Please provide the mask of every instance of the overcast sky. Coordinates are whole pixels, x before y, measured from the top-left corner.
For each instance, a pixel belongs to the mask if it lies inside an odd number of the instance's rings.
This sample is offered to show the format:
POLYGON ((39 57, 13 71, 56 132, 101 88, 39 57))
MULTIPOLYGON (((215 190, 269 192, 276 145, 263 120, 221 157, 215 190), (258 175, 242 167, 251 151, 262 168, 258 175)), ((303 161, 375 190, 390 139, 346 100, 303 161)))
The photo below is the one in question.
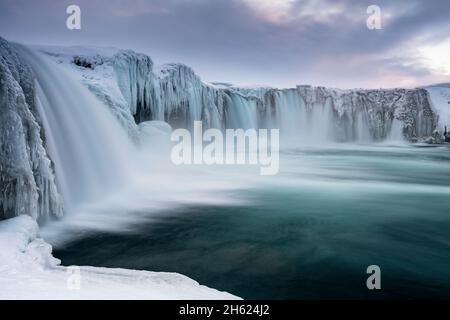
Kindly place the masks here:
POLYGON ((0 0, 0 35, 8 40, 31 44, 111 46, 135 50, 149 54, 157 65, 167 62, 181 62, 193 67, 203 80, 213 82, 228 82, 239 85, 269 85, 279 87, 290 87, 299 84, 307 84, 346 88, 355 87, 380 87, 413 86, 441 82, 450 82, 450 0, 444 0, 265 0, 80 0, 0 0), (81 30, 67 30, 66 25, 66 7, 72 3, 81 7, 81 30), (366 25, 368 5, 376 4, 381 8, 382 20, 382 30, 369 30, 366 25))

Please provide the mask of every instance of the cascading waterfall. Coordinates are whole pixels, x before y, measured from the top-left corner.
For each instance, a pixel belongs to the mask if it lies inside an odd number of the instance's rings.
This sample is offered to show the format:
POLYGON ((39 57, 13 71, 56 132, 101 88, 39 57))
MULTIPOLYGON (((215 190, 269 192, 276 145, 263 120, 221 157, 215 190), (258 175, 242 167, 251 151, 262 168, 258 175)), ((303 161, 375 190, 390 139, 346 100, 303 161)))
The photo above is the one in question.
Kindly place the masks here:
POLYGON ((421 89, 413 90, 398 89, 392 90, 343 90, 304 86, 288 89, 256 88, 243 88, 211 86, 201 82, 191 69, 183 66, 172 65, 158 75, 152 72, 151 58, 130 52, 117 54, 104 59, 114 66, 110 71, 115 77, 126 104, 122 105, 115 94, 110 95, 108 91, 89 77, 90 68, 84 71, 79 69, 68 72, 67 68, 74 68, 73 64, 55 63, 54 57, 36 53, 24 47, 18 46, 23 56, 34 70, 37 79, 36 90, 36 106, 45 129, 45 140, 48 151, 56 167, 57 182, 64 197, 66 209, 107 194, 109 189, 119 188, 127 179, 128 173, 123 170, 132 167, 133 147, 127 139, 127 135, 108 109, 92 93, 104 95, 102 101, 113 101, 112 111, 119 107, 124 112, 130 112, 130 117, 123 118, 129 127, 137 127, 132 117, 137 111, 140 115, 134 119, 139 122, 150 120, 166 120, 175 127, 180 126, 189 126, 195 120, 203 120, 205 127, 234 128, 280 128, 282 145, 303 144, 322 144, 330 142, 370 142, 388 140, 401 140, 403 135, 408 138, 429 136, 434 128, 435 115, 431 111, 425 92, 421 89), (402 120, 389 120, 393 113, 400 115, 402 120), (79 76, 83 77, 84 86, 79 80, 79 76))
MULTIPOLYGON (((373 112, 368 113, 363 105, 364 101, 340 100, 343 98, 329 93, 318 92, 318 96, 306 94, 295 89, 266 91, 265 96, 259 92, 249 92, 263 102, 262 107, 257 107, 257 102, 247 96, 241 97, 236 95, 230 100, 229 114, 226 115, 228 127, 255 128, 280 128, 281 139, 284 146, 291 146, 309 144, 321 144, 333 142, 346 142, 369 143, 380 141, 404 141, 403 122, 395 118, 391 124, 384 122, 385 115, 373 112)), ((424 122, 419 119, 418 123, 424 122)))
POLYGON ((333 126, 330 101, 328 98, 323 105, 318 103, 313 104, 311 112, 311 121, 309 127, 311 134, 312 132, 311 139, 315 142, 321 142, 330 140, 330 130, 333 126))
POLYGON ((275 112, 267 112, 263 125, 259 124, 260 127, 264 126, 270 128, 276 128, 280 129, 281 138, 284 146, 294 146, 300 144, 322 143, 334 140, 332 134, 333 122, 333 118, 331 101, 327 99, 324 104, 316 103, 308 105, 295 89, 289 89, 275 92, 274 99, 275 112))
MULTIPOLYGON (((175 128, 179 127, 192 128, 193 120, 203 120, 204 127, 227 128, 276 128, 280 129, 281 140, 287 144, 309 144, 335 142, 379 142, 390 139, 391 121, 393 114, 401 122, 404 137, 409 140, 423 139, 431 136, 437 121, 425 89, 338 89, 300 85, 294 88, 281 89, 266 87, 243 88, 221 83, 205 84, 189 67, 179 64, 171 64, 160 67, 157 72, 153 72, 149 62, 138 54, 131 64, 120 53, 112 58, 114 65, 124 66, 114 71, 118 79, 126 79, 120 86, 132 115, 139 113, 138 122, 150 120, 165 120, 175 128), (133 95, 135 83, 145 94, 139 94, 144 100, 128 98, 133 95), (137 68, 144 70, 145 75, 137 76, 131 71, 137 68)), ((96 91, 105 92, 97 83, 88 81, 90 87, 97 87, 96 91)))
POLYGON ((284 142, 291 144, 301 140, 305 135, 305 129, 308 123, 306 110, 304 104, 302 104, 294 89, 282 94, 276 95, 278 108, 277 113, 278 117, 272 121, 271 127, 279 126, 281 136, 284 142))
MULTIPOLYGON (((191 68, 181 64, 171 64, 160 66, 155 71, 150 57, 129 51, 121 51, 111 56, 102 57, 98 68, 115 77, 105 82, 116 79, 120 94, 101 81, 102 74, 92 78, 90 68, 79 68, 77 72, 89 89, 108 103, 111 108, 127 114, 123 122, 131 122, 129 128, 138 123, 151 120, 167 121, 173 128, 183 127, 192 129, 194 120, 202 120, 205 128, 259 128, 280 128, 281 140, 296 144, 309 144, 335 142, 379 142, 390 139, 391 121, 393 114, 401 122, 404 137, 410 141, 431 137, 438 118, 433 111, 425 89, 338 89, 300 85, 294 88, 280 89, 265 87, 245 88, 219 83, 204 84, 191 68)), ((86 57, 94 66, 99 57, 86 57)), ((72 63, 70 58, 64 62, 72 63)))
POLYGON ((103 104, 65 70, 39 53, 33 51, 23 46, 18 46, 18 49, 34 71, 36 78, 36 105, 45 129, 45 139, 46 147, 55 165, 57 183, 63 195, 65 210, 69 211, 74 210, 79 206, 94 200, 100 199, 109 193, 120 189, 127 182, 127 168, 132 167, 133 147, 125 132, 116 119, 103 104))
POLYGON ((243 128, 241 129, 257 128, 257 112, 256 103, 251 100, 247 100, 241 96, 236 94, 232 94, 230 98, 230 102, 229 103, 231 107, 229 110, 229 127, 234 128, 243 128))
POLYGON ((395 118, 392 121, 391 128, 389 136, 389 141, 396 142, 404 142, 403 131, 403 126, 401 122, 395 118))
POLYGON ((363 115, 363 113, 359 113, 357 119, 357 133, 356 131, 357 137, 357 141, 360 143, 368 143, 372 141, 368 127, 363 115))

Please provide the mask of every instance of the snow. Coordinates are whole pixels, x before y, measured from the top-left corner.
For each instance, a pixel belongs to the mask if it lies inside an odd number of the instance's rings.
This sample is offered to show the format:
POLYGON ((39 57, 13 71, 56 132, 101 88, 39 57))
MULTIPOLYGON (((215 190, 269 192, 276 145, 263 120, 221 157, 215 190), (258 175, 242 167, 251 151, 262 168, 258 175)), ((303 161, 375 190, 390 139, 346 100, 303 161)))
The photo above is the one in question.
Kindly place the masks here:
POLYGON ((42 239, 38 237, 38 225, 30 216, 22 215, 17 217, 5 220, 0 222, 0 299, 153 299, 238 299, 238 297, 203 286, 185 276, 179 274, 83 266, 78 268, 73 266, 69 267, 61 266, 60 261, 51 255, 52 247, 42 239), (79 282, 76 277, 78 270, 80 275, 79 282))

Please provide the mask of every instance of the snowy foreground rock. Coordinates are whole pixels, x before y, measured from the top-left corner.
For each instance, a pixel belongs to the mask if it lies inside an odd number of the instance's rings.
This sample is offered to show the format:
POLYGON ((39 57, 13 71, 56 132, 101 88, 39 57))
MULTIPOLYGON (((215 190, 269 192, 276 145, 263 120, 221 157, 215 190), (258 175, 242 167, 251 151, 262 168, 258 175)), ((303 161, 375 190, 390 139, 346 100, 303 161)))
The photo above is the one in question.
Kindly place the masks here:
POLYGON ((238 299, 238 297, 203 286, 184 276, 174 273, 151 272, 120 269, 89 267, 79 267, 80 280, 73 280, 75 268, 60 266, 60 261, 51 255, 52 247, 38 236, 38 225, 31 217, 23 215, 18 217, 0 221, 0 299, 238 299))

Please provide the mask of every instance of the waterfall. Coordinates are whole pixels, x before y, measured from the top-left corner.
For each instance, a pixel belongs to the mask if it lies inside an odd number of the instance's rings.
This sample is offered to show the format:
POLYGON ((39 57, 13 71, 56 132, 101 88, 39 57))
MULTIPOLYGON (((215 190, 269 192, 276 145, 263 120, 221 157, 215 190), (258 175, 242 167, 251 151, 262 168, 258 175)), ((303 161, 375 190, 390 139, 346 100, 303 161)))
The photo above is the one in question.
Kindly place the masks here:
POLYGON ((229 124, 231 128, 243 128, 241 129, 257 128, 257 109, 255 101, 251 100, 247 100, 241 96, 233 93, 230 97, 230 115, 229 113, 230 120, 229 124))
POLYGON ((357 120, 357 141, 360 143, 370 143, 372 140, 370 133, 368 129, 368 126, 365 120, 362 112, 361 111, 358 115, 357 120))
MULTIPOLYGON (((280 91, 273 92, 273 107, 264 106, 269 109, 265 115, 267 119, 258 125, 261 126, 280 129, 281 138, 284 146, 296 146, 299 144, 306 144, 323 143, 332 140, 331 131, 333 127, 332 106, 331 100, 327 99, 323 104, 315 102, 309 105, 296 89, 288 89, 280 91), (271 108, 275 108, 275 112, 272 112, 271 108)), ((253 109, 247 107, 247 111, 253 109)))
POLYGON ((280 128, 281 137, 286 144, 290 145, 295 144, 299 141, 303 141, 307 133, 305 129, 307 126, 307 115, 305 107, 301 102, 297 93, 295 90, 290 90, 283 94, 278 92, 277 96, 276 105, 278 106, 277 111, 278 119, 272 120, 271 127, 276 128, 276 127, 280 128))
POLYGON ((311 138, 313 142, 322 142, 330 140, 330 130, 333 126, 332 117, 332 109, 331 102, 328 98, 324 104, 314 103, 311 111, 311 115, 310 130, 309 130, 312 134, 311 138))
POLYGON ((389 135, 388 140, 394 142, 404 142, 403 130, 403 126, 402 122, 395 118, 392 120, 391 129, 389 135))
POLYGON ((35 92, 35 102, 45 130, 45 141, 48 152, 55 165, 57 184, 63 196, 66 211, 73 211, 79 206, 92 201, 100 199, 111 192, 117 191, 126 184, 127 168, 131 167, 133 147, 128 139, 127 134, 104 104, 100 102, 97 98, 65 69, 41 54, 19 45, 18 49, 34 71, 36 79, 35 92))

